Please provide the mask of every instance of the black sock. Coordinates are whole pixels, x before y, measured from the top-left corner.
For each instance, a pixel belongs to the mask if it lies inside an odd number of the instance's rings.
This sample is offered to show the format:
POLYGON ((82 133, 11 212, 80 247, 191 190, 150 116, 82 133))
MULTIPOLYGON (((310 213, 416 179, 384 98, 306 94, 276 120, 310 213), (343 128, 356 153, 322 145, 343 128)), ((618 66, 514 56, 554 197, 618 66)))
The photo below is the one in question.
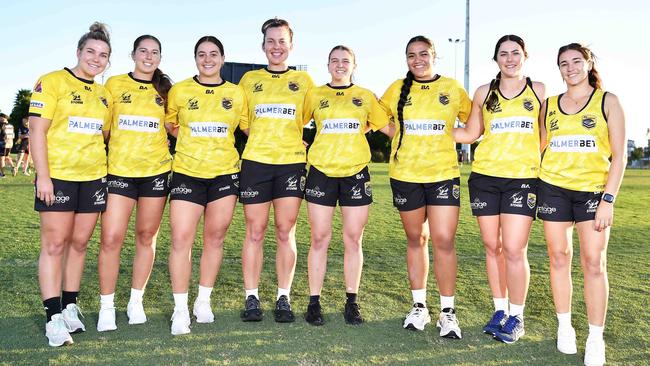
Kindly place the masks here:
POLYGON ((315 304, 319 302, 320 300, 320 295, 310 295, 309 300, 309 304, 315 304))
POLYGON ((355 293, 350 293, 346 292, 347 302, 348 303, 356 303, 357 301, 357 294, 355 293))
POLYGON ((52 316, 58 313, 61 313, 61 301, 60 297, 53 297, 47 299, 43 301, 43 305, 46 313, 46 322, 49 322, 51 320, 52 316))
POLYGON ((62 293, 61 302, 61 306, 64 310, 66 308, 68 304, 76 304, 79 291, 63 291, 62 293))

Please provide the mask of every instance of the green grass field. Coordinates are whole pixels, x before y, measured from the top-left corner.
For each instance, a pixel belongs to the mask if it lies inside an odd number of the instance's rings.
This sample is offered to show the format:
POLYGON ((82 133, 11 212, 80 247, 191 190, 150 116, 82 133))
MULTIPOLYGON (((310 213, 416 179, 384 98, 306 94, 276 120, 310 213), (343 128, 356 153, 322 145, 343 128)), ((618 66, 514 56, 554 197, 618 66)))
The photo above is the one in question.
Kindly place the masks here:
MULTIPOLYGON (((342 242, 340 238, 340 220, 336 219, 325 286, 322 296, 326 324, 321 327, 312 327, 301 318, 308 300, 306 256, 310 244, 305 203, 300 214, 297 235, 299 257, 292 293, 292 304, 299 317, 293 324, 276 324, 271 318, 276 288, 274 268, 275 247, 272 230, 268 232, 265 251, 266 258, 260 291, 266 320, 255 324, 241 322, 238 315, 243 305, 240 252, 244 233, 242 207, 238 207, 226 241, 225 260, 212 297, 216 320, 213 324, 193 325, 191 335, 172 337, 169 330, 173 302, 167 268, 170 241, 169 222, 166 216, 159 236, 156 264, 144 299, 149 322, 143 325, 129 327, 125 313, 130 287, 130 270, 133 253, 133 231, 131 227, 122 255, 122 265, 116 298, 118 331, 99 333, 95 329, 99 304, 97 272, 98 228, 90 243, 79 303, 85 312, 86 333, 74 335, 75 345, 55 349, 48 346, 43 333, 44 316, 37 282, 37 260, 39 251, 38 216, 33 210, 32 176, 0 179, 0 364, 104 364, 160 364, 257 365, 280 364, 318 365, 322 364, 495 365, 580 365, 582 361, 587 330, 577 243, 575 238, 573 323, 578 333, 578 355, 570 356, 559 353, 555 347, 556 322, 548 276, 548 261, 540 221, 534 224, 529 247, 531 281, 526 310, 526 336, 514 345, 500 344, 480 332, 492 312, 492 303, 484 268, 484 254, 476 222, 469 210, 466 180, 470 172, 466 166, 462 172, 462 208, 456 244, 459 260, 459 272, 456 298, 458 314, 464 338, 457 341, 440 338, 433 323, 423 332, 410 332, 400 328, 404 315, 409 311, 411 298, 406 275, 405 238, 397 212, 392 206, 386 164, 371 165, 375 199, 364 239, 365 262, 360 292, 360 302, 366 323, 360 326, 347 326, 343 321, 344 287, 342 276, 342 242)), ((650 226, 647 214, 650 207, 650 171, 628 170, 617 203, 609 250, 610 303, 605 335, 609 365, 650 365, 650 317, 647 307, 650 297, 650 226)), ((196 294, 198 266, 201 246, 200 236, 194 250, 194 275, 190 293, 190 305, 196 294)), ((429 278, 429 306, 435 313, 438 305, 436 285, 432 272, 429 278)))

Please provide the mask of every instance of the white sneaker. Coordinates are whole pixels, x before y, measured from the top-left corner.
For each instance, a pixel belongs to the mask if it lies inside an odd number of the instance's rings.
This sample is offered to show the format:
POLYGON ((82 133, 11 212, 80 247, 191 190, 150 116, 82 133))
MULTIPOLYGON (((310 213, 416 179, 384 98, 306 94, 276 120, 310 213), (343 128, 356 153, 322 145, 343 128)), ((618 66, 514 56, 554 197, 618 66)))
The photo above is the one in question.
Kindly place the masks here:
POLYGON ((603 339, 591 339, 589 336, 586 343, 585 351, 584 364, 586 366, 600 366, 604 365, 606 361, 605 352, 605 343, 603 339))
POLYGON ((85 330, 85 326, 79 318, 79 315, 84 316, 79 308, 76 304, 72 303, 67 305, 65 309, 62 310, 62 316, 69 333, 84 332, 85 330))
POLYGON ((461 339, 462 337, 461 331, 459 327, 458 321, 455 313, 455 309, 451 308, 446 308, 440 312, 438 321, 436 326, 440 329, 440 336, 442 337, 454 339, 461 339))
POLYGON ((145 314, 142 301, 129 301, 127 308, 127 316, 129 320, 128 322, 130 325, 139 324, 144 324, 147 320, 146 314, 145 314))
POLYGON ((194 303, 193 309, 193 313, 196 318, 196 323, 210 323, 214 322, 214 315, 211 308, 210 301, 200 300, 197 299, 194 303))
POLYGON ((49 345, 53 347, 57 347, 61 346, 65 344, 70 344, 74 343, 72 338, 67 328, 63 318, 62 314, 54 314, 49 322, 46 323, 46 330, 45 334, 48 339, 49 345))
POLYGON ((403 327, 410 330, 424 330, 425 325, 431 322, 431 318, 428 309, 424 305, 420 303, 416 303, 411 310, 407 316, 404 322, 403 327))
POLYGON ((171 331, 171 335, 179 335, 186 334, 190 333, 190 315, 188 310, 186 309, 179 310, 175 309, 171 319, 172 320, 171 331))
POLYGON ((573 327, 564 327, 562 328, 558 328, 557 335, 557 348, 561 353, 568 354, 577 354, 576 338, 576 334, 573 327))
POLYGON ((97 331, 100 332, 116 330, 117 328, 116 324, 115 309, 113 306, 108 308, 100 308, 98 316, 97 331))

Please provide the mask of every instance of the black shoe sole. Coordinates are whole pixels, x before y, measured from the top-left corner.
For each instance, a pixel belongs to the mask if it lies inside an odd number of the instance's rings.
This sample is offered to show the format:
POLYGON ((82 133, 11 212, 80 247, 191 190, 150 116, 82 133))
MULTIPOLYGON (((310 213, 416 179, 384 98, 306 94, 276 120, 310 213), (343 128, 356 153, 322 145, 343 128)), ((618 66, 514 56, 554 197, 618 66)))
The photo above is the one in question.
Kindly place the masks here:
POLYGON ((351 325, 360 325, 364 323, 364 321, 362 320, 355 320, 351 321, 345 320, 346 324, 351 325))
POLYGON ((316 326, 320 326, 324 325, 324 321, 322 319, 311 321, 305 319, 306 322, 311 325, 316 326))
POLYGON ((405 328, 405 329, 413 331, 419 331, 419 329, 418 329, 412 324, 408 324, 405 328))
POLYGON ((241 316, 242 321, 247 322, 255 322, 262 321, 263 319, 263 314, 260 312, 253 312, 249 313, 243 312, 241 316))
POLYGON ((454 339, 461 339, 455 332, 451 331, 451 332, 444 336, 442 336, 443 338, 454 339))
POLYGON ((287 312, 280 313, 276 312, 274 312, 274 317, 276 322, 281 323, 290 323, 295 321, 295 317, 293 313, 287 312))

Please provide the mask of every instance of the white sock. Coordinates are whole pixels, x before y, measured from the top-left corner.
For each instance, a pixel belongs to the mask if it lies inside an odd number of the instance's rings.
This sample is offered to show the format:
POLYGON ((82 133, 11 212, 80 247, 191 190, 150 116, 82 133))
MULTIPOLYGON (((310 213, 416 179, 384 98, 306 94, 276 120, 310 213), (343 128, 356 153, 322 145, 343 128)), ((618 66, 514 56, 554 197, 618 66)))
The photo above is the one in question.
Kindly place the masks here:
POLYGON ((561 329, 571 328, 572 327, 571 320, 571 312, 568 312, 564 313, 556 313, 556 314, 558 321, 558 328, 561 329))
POLYGON ((508 311, 508 299, 506 298, 493 298, 494 308, 495 306, 495 312, 500 310, 505 312, 507 315, 508 311))
POLYGON ((144 293, 144 290, 134 289, 136 288, 131 288, 130 298, 129 302, 142 302, 143 297, 144 293))
POLYGON ((280 288, 278 286, 276 302, 280 297, 281 296, 286 296, 289 301, 290 299, 290 289, 286 289, 280 288))
POLYGON ((510 308, 509 315, 512 316, 520 316, 523 320, 524 306, 525 305, 518 305, 511 303, 509 304, 510 308))
POLYGON ((113 308, 114 306, 114 293, 113 293, 106 295, 101 295, 100 293, 100 308, 102 309, 113 308))
POLYGON ((598 326, 590 324, 589 325, 589 333, 588 338, 603 339, 604 326, 598 326))
POLYGON ((188 308, 188 293, 173 293, 174 302, 175 306, 174 310, 187 310, 188 308))
POLYGON ((411 290, 413 299, 413 303, 420 303, 424 305, 426 308, 426 288, 424 289, 411 290))
POLYGON ((209 303, 210 299, 211 293, 213 289, 212 287, 205 287, 200 285, 199 284, 198 289, 197 301, 208 301, 209 303))
POLYGON ((257 299, 259 300, 258 288, 253 288, 255 289, 245 289, 245 298, 247 298, 252 295, 257 299))
POLYGON ((455 296, 442 296, 441 294, 440 299, 440 304, 441 310, 447 308, 454 308, 454 304, 455 296))

